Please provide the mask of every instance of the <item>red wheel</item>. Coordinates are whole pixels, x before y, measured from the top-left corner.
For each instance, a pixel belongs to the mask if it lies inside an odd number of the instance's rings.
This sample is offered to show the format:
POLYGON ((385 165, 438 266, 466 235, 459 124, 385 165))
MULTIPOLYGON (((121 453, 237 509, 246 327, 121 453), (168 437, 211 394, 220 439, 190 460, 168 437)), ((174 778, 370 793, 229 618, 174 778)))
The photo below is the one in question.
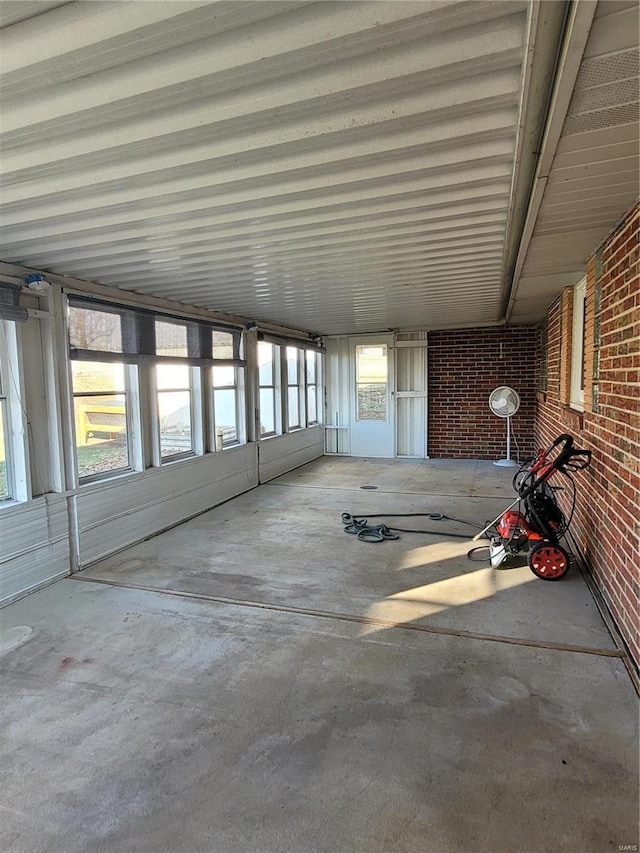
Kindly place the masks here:
POLYGON ((568 572, 570 565, 570 559, 568 554, 564 549, 559 546, 541 542, 533 547, 529 552, 528 557, 528 565, 532 572, 539 578, 545 580, 558 580, 564 577, 568 572))

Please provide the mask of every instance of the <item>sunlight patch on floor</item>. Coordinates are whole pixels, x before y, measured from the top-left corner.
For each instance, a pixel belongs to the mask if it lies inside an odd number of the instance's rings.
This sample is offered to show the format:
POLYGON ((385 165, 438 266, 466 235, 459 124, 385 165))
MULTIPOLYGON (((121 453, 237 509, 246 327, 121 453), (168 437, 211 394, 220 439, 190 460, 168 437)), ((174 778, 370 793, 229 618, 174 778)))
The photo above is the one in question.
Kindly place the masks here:
POLYGON ((470 546, 468 541, 452 541, 448 540, 435 542, 422 546, 411 549, 404 554, 396 567, 397 571, 416 568, 427 564, 462 556, 468 551, 470 546))
MULTIPOLYGON (((504 591, 515 588, 536 580, 534 576, 526 567, 502 571, 488 568, 481 568, 474 572, 445 579, 399 591, 390 595, 384 600, 370 606, 366 615, 370 618, 387 621, 397 625, 418 620, 441 612, 453 607, 469 605, 488 599, 504 591)), ((364 626, 362 635, 373 633, 381 629, 374 626, 364 626)), ((488 620, 487 631, 491 631, 492 627, 488 620)))

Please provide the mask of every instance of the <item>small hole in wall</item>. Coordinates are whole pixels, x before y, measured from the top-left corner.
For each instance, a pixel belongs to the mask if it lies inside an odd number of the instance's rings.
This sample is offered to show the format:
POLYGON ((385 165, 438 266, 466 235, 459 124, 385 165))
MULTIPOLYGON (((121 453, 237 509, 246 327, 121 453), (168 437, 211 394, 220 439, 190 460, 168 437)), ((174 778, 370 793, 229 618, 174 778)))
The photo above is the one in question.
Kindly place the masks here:
POLYGON ((362 485, 361 484, 360 489, 365 490, 376 490, 379 488, 375 485, 362 485))

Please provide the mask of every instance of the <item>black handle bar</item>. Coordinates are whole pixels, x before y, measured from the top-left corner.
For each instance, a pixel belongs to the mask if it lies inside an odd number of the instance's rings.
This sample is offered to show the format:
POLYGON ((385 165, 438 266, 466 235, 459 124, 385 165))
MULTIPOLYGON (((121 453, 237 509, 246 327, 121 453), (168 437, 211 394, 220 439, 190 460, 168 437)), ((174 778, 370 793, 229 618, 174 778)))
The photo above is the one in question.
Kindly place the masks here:
POLYGON ((592 451, 574 447, 574 438, 568 434, 560 434, 544 452, 539 463, 532 472, 535 476, 540 471, 540 476, 536 477, 533 482, 520 494, 520 499, 525 499, 536 490, 541 481, 546 481, 556 469, 564 472, 582 470, 590 464, 592 451), (562 445, 561 449, 551 462, 545 462, 550 452, 562 445))

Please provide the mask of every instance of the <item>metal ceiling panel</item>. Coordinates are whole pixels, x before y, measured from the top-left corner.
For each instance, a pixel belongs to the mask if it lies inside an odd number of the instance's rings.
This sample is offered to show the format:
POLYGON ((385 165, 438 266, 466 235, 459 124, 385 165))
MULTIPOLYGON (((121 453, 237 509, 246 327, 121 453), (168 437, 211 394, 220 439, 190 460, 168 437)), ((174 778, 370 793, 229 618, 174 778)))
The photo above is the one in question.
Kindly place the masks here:
MULTIPOLYGON (((532 13, 551 8, 522 2, 433 0, 388 2, 148 2, 45 3, 0 1, 1 32, 3 257, 8 261, 130 290, 325 333, 493 322, 499 317, 507 238, 513 240, 514 192, 523 160, 516 161, 528 90, 524 60, 541 45, 530 42, 532 13)), ((638 7, 634 1, 612 0, 598 5, 524 261, 519 271, 511 320, 538 319, 557 290, 581 277, 586 259, 638 194, 638 7)))
MULTIPOLYGON (((2 257, 11 263, 326 334, 490 322, 498 320, 517 168, 521 168, 527 93, 542 85, 527 77, 535 18, 563 4, 529 4, 521 0, 408 0, 373 2, 248 2, 244 0, 144 2, 19 3, 0 1, 2 124, 2 257)), ((589 233, 626 200, 625 178, 633 173, 636 138, 629 130, 634 97, 627 4, 615 2, 587 55, 568 120, 574 122, 568 140, 588 135, 591 143, 563 148, 542 209, 536 241, 554 237, 580 214, 589 233), (621 38, 624 45, 609 62, 601 51, 621 38)))

